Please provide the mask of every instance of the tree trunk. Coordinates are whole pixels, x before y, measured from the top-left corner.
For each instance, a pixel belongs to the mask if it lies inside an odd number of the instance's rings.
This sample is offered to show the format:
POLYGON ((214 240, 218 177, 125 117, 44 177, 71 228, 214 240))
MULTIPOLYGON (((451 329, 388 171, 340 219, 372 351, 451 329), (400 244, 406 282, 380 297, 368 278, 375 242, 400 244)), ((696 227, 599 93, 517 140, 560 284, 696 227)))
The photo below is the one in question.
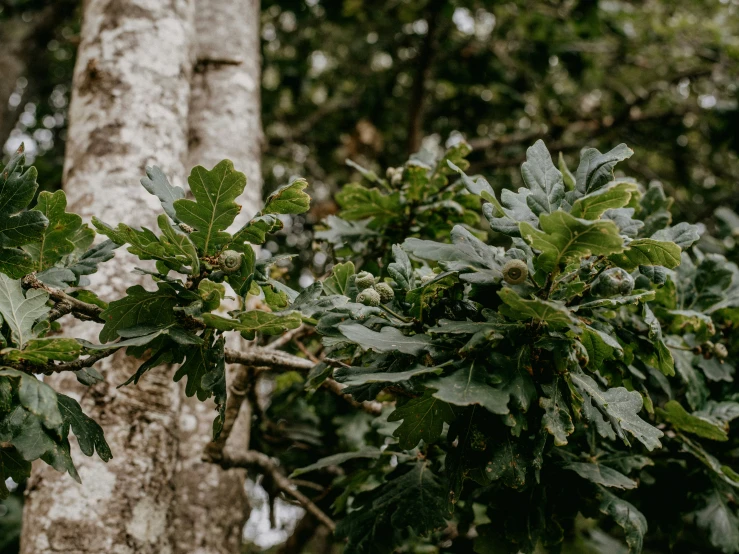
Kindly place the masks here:
MULTIPOLYGON (((190 85, 193 0, 87 0, 74 79, 64 176, 70 208, 88 219, 94 214, 111 223, 152 226, 154 215, 162 210, 155 198, 145 193, 139 183, 146 164, 159 164, 175 183, 182 184, 187 153, 187 119, 190 85)), ((169 531, 178 435, 176 431, 180 407, 179 388, 172 383, 168 368, 155 368, 136 387, 115 388, 136 370, 137 362, 117 357, 99 367, 107 381, 90 389, 83 389, 70 379, 57 379, 52 385, 82 400, 84 410, 102 424, 115 457, 108 464, 74 453, 83 485, 38 464, 28 486, 21 546, 22 554, 66 553, 171 553, 173 549, 169 531)), ((119 298, 138 280, 131 272, 133 259, 122 247, 92 280, 94 290, 106 299, 119 298)), ((75 324, 68 333, 93 339, 98 329, 75 324)))
MULTIPOLYGON (((209 168, 225 158, 232 160, 236 169, 247 174, 247 190, 237 202, 242 204, 242 212, 237 220, 244 221, 256 212, 261 202, 261 130, 260 107, 259 0, 196 0, 195 65, 192 81, 189 121, 189 166, 202 165, 209 168)), ((214 411, 194 398, 183 400, 180 429, 182 435, 175 481, 174 517, 172 526, 174 551, 179 554, 222 554, 239 552, 243 528, 249 513, 249 507, 244 488, 246 473, 241 468, 224 472, 219 466, 202 463, 201 457, 210 436, 214 411)), ((249 412, 243 409, 229 440, 233 447, 245 450, 248 444, 249 412)))

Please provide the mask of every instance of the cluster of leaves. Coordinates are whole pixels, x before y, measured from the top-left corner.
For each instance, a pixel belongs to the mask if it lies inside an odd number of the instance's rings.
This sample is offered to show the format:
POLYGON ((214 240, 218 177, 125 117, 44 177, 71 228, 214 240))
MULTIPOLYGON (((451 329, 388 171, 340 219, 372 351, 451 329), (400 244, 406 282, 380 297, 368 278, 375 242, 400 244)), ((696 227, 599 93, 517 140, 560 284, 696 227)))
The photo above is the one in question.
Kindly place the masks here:
MULTIPOLYGON (((311 389, 331 375, 358 401, 387 401, 387 408, 365 427, 364 439, 351 441, 355 447, 316 461, 297 473, 343 464, 352 469, 334 480, 343 493, 334 502, 334 512, 342 517, 336 532, 353 552, 387 552, 409 541, 453 544, 473 540, 475 552, 534 552, 538 545, 557 552, 572 547, 572 539, 624 541, 629 552, 665 551, 669 545, 685 544, 703 551, 739 552, 738 474, 739 436, 732 424, 739 416, 739 400, 731 360, 739 345, 735 330, 739 321, 739 269, 719 254, 706 254, 696 247, 700 228, 686 223, 671 225, 670 201, 658 183, 646 189, 631 179, 614 177, 614 165, 633 154, 624 144, 606 153, 586 148, 573 174, 562 161, 557 169, 541 140, 529 149, 521 171, 526 187, 497 196, 484 178, 472 179, 452 163, 466 194, 478 202, 492 230, 509 238, 508 247, 490 246, 462 225, 453 226, 445 243, 411 237, 392 248, 392 260, 374 280, 389 284, 395 292, 378 303, 362 292, 370 285, 351 262, 336 265, 331 276, 304 291, 294 307, 314 319, 334 368, 319 364, 306 382, 311 389)), ((381 225, 372 211, 358 225, 381 225)), ((438 168, 426 168, 424 183, 438 173, 438 168)), ((402 179, 403 191, 416 180, 402 179)), ((353 214, 360 205, 346 204, 353 214)))
POLYGON ((479 233, 479 202, 465 190, 462 183, 449 177, 455 173, 452 167, 468 168, 469 164, 466 158, 472 148, 463 140, 447 150, 437 159, 431 151, 422 150, 401 167, 391 168, 387 171, 387 178, 381 178, 371 171, 349 162, 373 187, 368 188, 359 183, 350 183, 343 186, 335 198, 341 209, 340 214, 327 216, 322 230, 315 232, 315 237, 333 245, 336 258, 351 260, 357 264, 376 269, 390 260, 390 247, 410 236, 443 240, 454 225, 460 225, 474 233, 479 233))
MULTIPOLYGON (((9 494, 4 482, 9 477, 19 482, 30 474, 31 461, 40 458, 60 471, 65 471, 80 480, 71 458, 68 439, 70 429, 76 435, 81 450, 90 457, 95 451, 105 462, 112 457, 100 426, 84 414, 75 399, 55 392, 51 387, 36 378, 32 367, 45 368, 50 361, 71 362, 83 354, 83 345, 74 339, 50 337, 60 327, 52 315, 49 293, 41 287, 24 290, 20 277, 36 271, 36 282, 61 283, 67 286, 83 284, 84 276, 95 272, 99 263, 112 257, 115 245, 107 241, 93 247, 94 232, 76 215, 66 213, 66 199, 63 192, 41 192, 33 209, 28 209, 38 188, 35 168, 24 168, 24 153, 21 147, 0 173, 0 213, 3 221, 0 239, 0 499, 9 494)), ((77 371, 78 380, 89 384, 101 378, 93 368, 77 371)))
POLYGON ((247 179, 226 160, 209 170, 196 166, 188 179, 193 199, 186 198, 183 188, 172 186, 158 167, 150 168, 141 184, 160 199, 164 212, 156 219, 160 233, 119 224, 114 228, 93 217, 94 227, 109 239, 93 245, 96 233, 76 215, 67 213, 64 192, 41 192, 33 209, 28 209, 38 186, 35 168, 25 169, 22 147, 4 168, 0 178, 0 382, 0 496, 6 495, 5 479, 10 477, 19 482, 30 473, 30 461, 41 459, 79 479, 70 455, 68 437, 71 428, 86 456, 97 452, 105 462, 112 456, 99 425, 84 415, 77 401, 56 392, 35 375, 63 371, 75 371, 79 382, 90 386, 104 377, 91 366, 97 351, 111 352, 125 347, 129 355, 151 354, 127 383, 138 381, 149 369, 161 364, 179 364, 174 380, 187 379, 186 394, 203 400, 214 397, 219 411, 213 426, 217 436, 223 422, 226 397, 224 331, 236 331, 249 340, 257 333, 278 334, 301 324, 301 315, 287 307, 297 294, 271 277, 269 263, 257 260, 251 244, 262 244, 268 234, 283 227, 279 215, 303 213, 310 207, 304 179, 295 179, 268 197, 264 209, 233 234, 226 231, 241 209, 234 201, 243 192, 247 179), (115 248, 125 244, 140 260, 154 260, 149 269, 136 270, 151 277, 157 287, 151 291, 138 284, 128 289, 125 296, 109 303, 81 287, 86 284, 84 276, 96 272, 98 264, 112 258, 115 248), (80 339, 51 337, 61 329, 56 319, 71 311, 75 316, 75 301, 91 309, 80 316, 103 323, 98 345, 80 339), (259 296, 268 310, 247 310, 245 300, 248 294, 259 296), (226 282, 235 295, 231 312, 215 314, 227 296, 226 282))

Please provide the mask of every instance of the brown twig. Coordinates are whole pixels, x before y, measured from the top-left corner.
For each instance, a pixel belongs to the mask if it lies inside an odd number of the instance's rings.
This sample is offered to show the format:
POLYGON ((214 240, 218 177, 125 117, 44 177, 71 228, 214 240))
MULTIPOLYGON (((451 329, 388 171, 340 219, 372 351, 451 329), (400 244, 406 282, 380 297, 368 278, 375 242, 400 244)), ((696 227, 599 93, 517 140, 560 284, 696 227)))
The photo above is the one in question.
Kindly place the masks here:
POLYGON ((326 388, 333 393, 341 397, 351 405, 368 413, 375 416, 381 415, 383 409, 383 405, 381 402, 373 401, 367 401, 359 402, 350 395, 343 392, 344 386, 331 378, 327 378, 323 383, 326 388))
POLYGON ((275 485, 286 494, 296 499, 304 508, 329 529, 333 532, 336 528, 336 524, 312 501, 297 489, 295 484, 282 474, 276 462, 268 456, 260 452, 250 450, 238 455, 224 455, 219 464, 225 469, 237 467, 251 469, 255 469, 271 478, 275 485))
POLYGON ((22 285, 26 288, 40 289, 46 291, 51 299, 57 304, 62 303, 72 307, 67 313, 73 313, 78 316, 82 316, 82 319, 89 319, 101 323, 106 323, 100 316, 103 309, 99 306, 81 301, 71 296, 60 290, 48 286, 37 279, 35 275, 29 274, 22 278, 22 285))

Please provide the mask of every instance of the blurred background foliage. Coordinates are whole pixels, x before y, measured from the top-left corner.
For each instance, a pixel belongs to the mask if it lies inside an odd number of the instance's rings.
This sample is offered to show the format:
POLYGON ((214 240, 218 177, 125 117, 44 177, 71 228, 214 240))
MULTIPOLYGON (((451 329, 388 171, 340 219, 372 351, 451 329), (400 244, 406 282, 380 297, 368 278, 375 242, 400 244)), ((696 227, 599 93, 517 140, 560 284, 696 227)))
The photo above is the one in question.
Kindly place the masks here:
MULTIPOLYGON (((622 168, 646 184, 659 180, 673 199, 674 219, 702 222, 724 239, 723 247, 737 253, 733 236, 721 232, 739 205, 739 0, 351 0, 262 0, 264 195, 295 173, 310 180, 314 201, 310 214, 294 218, 264 252, 298 254, 284 270, 303 287, 329 268, 330 253, 314 242, 313 227, 338 209, 334 199, 341 186, 362 177, 346 158, 382 176, 421 148, 438 152, 448 144, 466 140, 471 147, 469 174, 483 173, 496 189, 521 186, 520 167, 526 148, 542 137, 552 153, 562 152, 572 167, 581 147, 592 146, 605 151, 624 141, 637 152, 622 168)), ((60 188, 69 95, 80 25, 79 0, 0 0, 0 140, 5 158, 23 140, 45 190, 60 188)), ((19 512, 12 498, 1 509, 0 526, 19 512)), ((8 543, 0 542, 0 552, 14 552, 13 537, 0 528, 8 543)))

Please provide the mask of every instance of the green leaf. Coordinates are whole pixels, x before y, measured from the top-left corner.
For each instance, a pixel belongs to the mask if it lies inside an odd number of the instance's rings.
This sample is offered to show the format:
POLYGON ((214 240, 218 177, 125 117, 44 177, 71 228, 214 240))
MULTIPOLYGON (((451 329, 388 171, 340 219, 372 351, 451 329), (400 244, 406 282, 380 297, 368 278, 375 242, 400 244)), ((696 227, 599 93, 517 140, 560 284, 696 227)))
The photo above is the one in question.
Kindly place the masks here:
POLYGON ((35 270, 36 265, 31 256, 22 250, 17 248, 12 248, 0 247, 0 272, 12 278, 19 279, 35 270))
POLYGON ((485 478, 489 481, 495 481, 500 480, 508 487, 515 489, 521 488, 526 484, 527 462, 523 455, 519 441, 506 436, 504 440, 493 446, 493 451, 490 458, 485 467, 485 478))
POLYGON ((650 361, 664 374, 672 377, 675 373, 674 364, 674 360, 670 351, 663 339, 661 325, 647 303, 643 303, 643 311, 644 321, 648 326, 648 336, 654 348, 654 353, 650 361))
POLYGON ((314 463, 304 467, 294 470, 289 477, 291 479, 303 474, 328 467, 338 466, 349 460, 362 458, 377 459, 383 454, 379 449, 373 448, 368 448, 354 452, 348 452, 340 453, 325 457, 320 459, 314 463))
POLYGON ((613 169, 618 162, 629 158, 633 155, 633 151, 624 144, 620 144, 610 151, 604 154, 600 153, 597 149, 591 148, 584 149, 581 155, 580 163, 576 172, 576 190, 581 194, 586 194, 601 188, 614 179, 613 169))
POLYGON ((538 249, 541 253, 537 260, 539 268, 545 271, 552 271, 562 263, 567 263, 592 255, 609 255, 623 251, 623 240, 620 235, 618 227, 612 221, 589 221, 578 219, 562 211, 557 211, 551 214, 543 215, 539 218, 541 230, 536 229, 526 222, 520 223, 521 236, 534 248, 538 249))
POLYGON ((571 314, 565 305, 559 302, 547 301, 536 298, 530 300, 521 298, 512 288, 508 287, 498 290, 498 295, 504 303, 500 308, 500 312, 509 318, 521 321, 533 320, 539 323, 544 323, 556 327, 566 326, 576 323, 576 321, 571 314))
POLYGON ((10 360, 17 361, 23 360, 29 363, 41 365, 47 364, 50 360, 67 361, 72 361, 78 358, 82 351, 82 346, 77 340, 68 338, 51 338, 47 339, 32 339, 27 342, 22 350, 14 349, 5 349, 0 352, 1 355, 10 360))
POLYGON ((614 181, 607 186, 577 199, 574 203, 570 212, 572 216, 588 220, 598 220, 608 209, 618 209, 628 205, 632 198, 633 194, 637 193, 637 186, 635 183, 623 181, 614 181))
POLYGON ((678 245, 683 250, 687 249, 700 239, 699 226, 685 222, 681 222, 674 226, 665 229, 659 230, 652 235, 651 238, 658 241, 668 242, 672 242, 678 245))
POLYGON ((401 246, 396 244, 392 246, 393 260, 388 266, 388 273, 396 282, 401 288, 407 291, 415 287, 415 282, 412 265, 408 256, 401 246))
POLYGON ((425 335, 418 335, 408 336, 404 335, 396 328, 389 326, 383 327, 380 332, 373 331, 358 323, 347 323, 338 326, 339 331, 348 339, 366 350, 370 349, 379 352, 398 352, 417 356, 429 350, 431 346, 431 338, 425 335))
POLYGON ((610 261, 619 267, 632 271, 640 266, 647 266, 654 265, 663 266, 669 269, 675 268, 680 264, 681 258, 681 249, 677 244, 670 242, 666 242, 650 239, 637 239, 630 243, 624 252, 609 256, 610 261))
POLYGON ((267 335, 274 335, 283 333, 288 330, 298 328, 302 322, 301 314, 295 311, 289 312, 274 313, 257 310, 252 310, 239 314, 238 319, 231 319, 212 314, 203 314, 202 318, 207 326, 224 331, 234 330, 239 331, 244 338, 248 340, 254 339, 257 332, 267 335))
POLYGON ((403 248, 411 254, 420 258, 437 261, 444 270, 462 273, 461 279, 472 283, 489 284, 499 282, 502 276, 501 269, 505 262, 502 249, 489 246, 477 238, 462 226, 456 224, 450 234, 452 244, 445 244, 432 241, 409 238, 403 243, 403 248))
POLYGON ((509 394, 489 385, 487 381, 487 368, 481 364, 476 365, 473 361, 468 368, 460 369, 450 375, 426 382, 425 387, 437 389, 433 396, 449 404, 460 406, 479 405, 496 414, 509 414, 508 404, 509 394))
POLYGON ((5 247, 17 247, 40 240, 48 222, 40 211, 24 211, 32 200, 38 187, 36 180, 37 172, 35 168, 31 167, 24 171, 25 158, 23 144, 11 158, 0 174, 0 243, 5 247))
POLYGON ((531 195, 531 190, 522 187, 516 192, 506 189, 501 192, 501 198, 500 202, 486 191, 482 191, 482 196, 490 202, 483 205, 483 213, 488 220, 492 229, 497 232, 513 237, 521 237, 520 223, 525 222, 532 226, 539 226, 539 219, 529 206, 526 198, 531 195))
POLYGON ((159 240, 170 255, 174 254, 177 260, 191 266, 190 274, 194 276, 200 274, 200 263, 196 247, 185 233, 179 231, 176 227, 171 225, 164 214, 157 217, 158 226, 162 232, 162 236, 159 240))
POLYGON ((391 480, 356 498, 352 506, 354 509, 337 524, 336 537, 340 539, 347 539, 345 552, 391 552, 407 538, 425 534, 434 529, 445 526, 445 489, 433 473, 427 462, 419 461, 403 474, 392 476, 391 480))
POLYGON ((623 387, 616 387, 602 391, 589 375, 573 373, 570 378, 579 392, 592 401, 595 407, 605 415, 610 421, 617 433, 622 429, 630 433, 641 442, 650 450, 661 446, 659 438, 663 436, 662 432, 640 418, 638 414, 643 405, 643 400, 640 394, 634 391, 629 391, 623 387))
POLYGON ((614 351, 620 352, 623 356, 623 347, 610 335, 586 325, 584 331, 580 338, 588 353, 588 366, 594 371, 600 369, 605 361, 615 359, 614 351))
POLYGON ((50 308, 46 306, 49 296, 45 291, 38 289, 30 289, 24 294, 20 281, 12 279, 4 274, 0 274, 0 314, 11 329, 11 340, 21 349, 34 335, 32 331, 33 325, 48 314, 50 308))
POLYGON ((266 240, 266 235, 283 229, 283 222, 275 215, 271 214, 269 215, 260 215, 253 218, 234 235, 233 240, 236 243, 245 241, 254 244, 263 244, 266 240))
POLYGON ((369 218, 387 219, 401 216, 400 196, 397 192, 387 195, 383 194, 377 189, 369 189, 357 183, 351 183, 344 186, 336 196, 336 200, 342 208, 341 217, 348 221, 369 218))
POLYGON ((553 164, 550 154, 542 140, 538 140, 535 144, 527 149, 527 161, 522 164, 521 170, 524 182, 532 193, 525 199, 529 206, 536 215, 547 214, 551 213, 559 208, 565 196, 565 188, 562 174, 553 164))
POLYGON ((40 419, 19 405, 15 410, 0 422, 0 442, 7 442, 16 448, 19 454, 27 461, 32 461, 40 458, 60 472, 68 472, 76 481, 81 482, 71 458, 69 444, 66 438, 60 438, 55 434, 54 438, 43 426, 40 419))
POLYGON ((434 396, 430 390, 426 390, 423 396, 412 399, 395 409, 388 417, 389 422, 402 421, 401 425, 392 433, 398 438, 400 447, 405 450, 410 450, 416 447, 422 439, 425 444, 431 444, 439 440, 443 427, 443 423, 451 423, 454 419, 454 413, 450 405, 434 396))
POLYGON ((246 185, 246 175, 235 170, 231 161, 223 160, 210 171, 201 166, 195 167, 187 180, 195 200, 179 199, 173 203, 176 214, 179 220, 195 229, 189 236, 193 243, 205 254, 213 254, 230 241, 232 237, 224 230, 232 224, 240 208, 234 201, 243 191, 246 185))
POLYGON ((728 441, 728 434, 717 424, 707 419, 695 415, 689 414, 676 400, 670 400, 665 404, 664 409, 660 408, 656 408, 656 413, 664 420, 668 422, 677 430, 693 434, 708 439, 718 441, 728 441))
POLYGON ((65 424, 69 426, 77 438, 80 449, 86 456, 92 456, 96 451, 101 460, 105 462, 109 461, 113 457, 109 446, 105 440, 103 431, 99 424, 84 414, 78 402, 74 399, 62 394, 57 394, 60 411, 65 424))
POLYGON ((734 553, 739 552, 739 517, 729 504, 728 496, 718 489, 713 489, 710 493, 704 496, 705 506, 695 513, 695 521, 698 526, 708 531, 711 544, 726 553, 734 553))
POLYGON ((630 553, 638 554, 642 552, 644 537, 648 528, 646 519, 643 514, 636 509, 633 505, 619 498, 599 485, 596 499, 599 503, 599 509, 601 513, 610 517, 623 529, 627 545, 630 553))
MULTIPOLYGON (((162 242, 151 230, 144 228, 137 230, 121 223, 114 229, 93 216, 92 221, 98 232, 106 236, 119 245, 130 244, 128 251, 143 260, 159 260, 165 262, 168 266, 179 269, 182 265, 193 262, 190 255, 183 253, 181 248, 168 242, 162 242)), ((162 215, 166 225, 170 225, 166 221, 166 216, 162 215)), ((172 233, 172 237, 176 240, 176 236, 172 233)))
POLYGON ((21 483, 30 476, 31 468, 31 463, 25 460, 15 448, 0 448, 0 500, 7 498, 9 492, 5 484, 6 479, 12 479, 17 483, 21 483))
POLYGON ((83 226, 81 217, 77 215, 66 212, 67 200, 64 192, 60 190, 53 193, 44 191, 39 194, 37 204, 32 210, 40 212, 47 218, 48 224, 38 242, 27 244, 23 249, 30 254, 36 264, 37 271, 43 271, 53 266, 65 256, 75 251, 76 246, 73 240, 83 226))
POLYGON ((542 425, 554 438, 554 444, 557 446, 563 446, 568 443, 567 436, 571 435, 575 429, 568 406, 562 396, 561 386, 559 384, 559 379, 555 379, 552 385, 542 385, 542 389, 545 395, 539 398, 539 406, 544 410, 544 414, 542 418, 542 425))
POLYGON ((146 167, 146 177, 141 179, 141 184, 149 193, 158 197, 167 215, 175 222, 179 222, 175 211, 174 202, 181 199, 185 198, 185 191, 180 187, 172 186, 163 171, 156 165, 151 167, 146 167))
POLYGON ((279 188, 267 198, 264 209, 262 211, 263 214, 301 214, 307 211, 310 207, 310 196, 303 191, 309 184, 304 178, 292 178, 288 184, 279 188))
POLYGON ((171 285, 159 282, 157 291, 148 291, 138 284, 126 290, 127 296, 110 303, 107 309, 100 313, 100 317, 106 322, 98 337, 103 344, 118 338, 120 330, 142 325, 165 326, 175 322, 175 313, 173 309, 178 303, 177 293, 171 285))
POLYGON ((0 370, 0 377, 8 377, 18 382, 18 396, 21 405, 30 413, 41 421, 47 429, 55 431, 62 425, 63 421, 57 405, 57 396, 55 391, 48 385, 38 380, 35 376, 11 369, 0 370))
POLYGON ((344 263, 339 263, 333 266, 332 273, 323 283, 324 288, 328 294, 337 295, 346 295, 350 282, 351 277, 355 274, 355 265, 351 262, 344 263))
POLYGON ((575 472, 581 477, 594 483, 602 486, 623 489, 632 489, 637 487, 637 482, 627 477, 618 471, 597 462, 585 463, 575 462, 567 463, 564 468, 575 472))

